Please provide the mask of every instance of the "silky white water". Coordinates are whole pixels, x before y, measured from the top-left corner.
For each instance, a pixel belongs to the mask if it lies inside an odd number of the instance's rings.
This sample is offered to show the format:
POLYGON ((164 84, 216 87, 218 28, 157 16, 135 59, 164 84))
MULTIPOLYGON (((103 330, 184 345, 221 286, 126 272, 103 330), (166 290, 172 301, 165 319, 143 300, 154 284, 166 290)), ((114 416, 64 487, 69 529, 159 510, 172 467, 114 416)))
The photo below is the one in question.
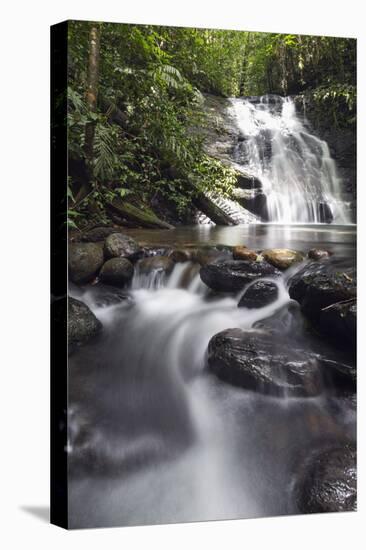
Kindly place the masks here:
MULTIPOLYGON (((268 317, 290 302, 285 278, 276 279, 279 291, 278 300, 265 307, 251 310, 237 306, 240 295, 228 297, 210 297, 206 286, 200 281, 197 264, 177 263, 169 277, 154 271, 145 276, 137 269, 126 301, 115 290, 97 286, 71 290, 71 294, 87 303, 103 324, 103 339, 84 347, 70 357, 69 434, 69 508, 72 528, 250 517, 296 512, 290 493, 293 456, 318 434, 312 432, 314 425, 322 434, 335 427, 326 410, 324 399, 279 399, 236 388, 219 380, 206 369, 206 351, 210 337, 231 326, 251 330, 255 322, 268 317)), ((299 331, 290 314, 288 332, 299 331)))
POLYGON ((239 167, 262 182, 263 190, 267 197, 268 220, 272 222, 287 223, 318 223, 331 222, 341 224, 350 223, 347 208, 341 197, 341 181, 338 175, 335 162, 332 158, 327 143, 312 134, 296 114, 295 104, 290 97, 264 96, 255 100, 236 98, 231 99, 231 112, 242 135, 242 140, 238 144, 234 153, 234 159, 239 167))

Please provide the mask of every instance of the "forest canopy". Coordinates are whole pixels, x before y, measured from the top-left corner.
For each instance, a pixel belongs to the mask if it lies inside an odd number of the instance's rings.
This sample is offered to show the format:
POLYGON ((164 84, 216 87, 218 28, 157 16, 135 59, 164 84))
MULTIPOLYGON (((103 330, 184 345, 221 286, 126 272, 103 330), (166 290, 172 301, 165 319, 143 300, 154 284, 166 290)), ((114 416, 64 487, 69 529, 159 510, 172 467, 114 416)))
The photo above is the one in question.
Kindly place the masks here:
POLYGON ((68 24, 69 34, 68 73, 69 217, 69 226, 79 227, 88 221, 108 221, 109 207, 117 200, 142 207, 148 217, 154 215, 150 207, 157 195, 174 204, 178 217, 183 219, 194 195, 207 190, 230 194, 234 178, 231 170, 205 154, 200 136, 191 129, 204 123, 203 100, 206 93, 225 97, 260 95, 271 93, 283 95, 310 94, 313 99, 334 114, 334 124, 347 125, 355 123, 356 69, 356 43, 354 39, 251 32, 72 21, 68 24))

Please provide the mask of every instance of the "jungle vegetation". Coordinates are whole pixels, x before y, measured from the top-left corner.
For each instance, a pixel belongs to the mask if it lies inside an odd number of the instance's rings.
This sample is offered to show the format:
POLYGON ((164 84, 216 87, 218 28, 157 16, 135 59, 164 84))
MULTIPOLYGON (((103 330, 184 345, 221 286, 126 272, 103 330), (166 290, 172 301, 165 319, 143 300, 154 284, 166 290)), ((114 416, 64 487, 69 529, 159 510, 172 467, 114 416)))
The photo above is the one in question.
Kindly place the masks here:
POLYGON ((155 215, 149 207, 157 196, 175 206, 177 219, 183 219, 194 195, 208 189, 229 195, 235 180, 232 170, 206 155, 202 146, 202 138, 192 129, 204 123, 203 94, 208 93, 226 97, 272 93, 284 95, 306 93, 325 110, 333 113, 333 124, 348 126, 355 123, 356 48, 355 39, 217 30, 71 21, 68 25, 68 143, 69 147, 68 216, 70 226, 76 228, 98 222, 109 222, 111 213, 109 206, 117 201, 142 208, 148 217, 155 215))

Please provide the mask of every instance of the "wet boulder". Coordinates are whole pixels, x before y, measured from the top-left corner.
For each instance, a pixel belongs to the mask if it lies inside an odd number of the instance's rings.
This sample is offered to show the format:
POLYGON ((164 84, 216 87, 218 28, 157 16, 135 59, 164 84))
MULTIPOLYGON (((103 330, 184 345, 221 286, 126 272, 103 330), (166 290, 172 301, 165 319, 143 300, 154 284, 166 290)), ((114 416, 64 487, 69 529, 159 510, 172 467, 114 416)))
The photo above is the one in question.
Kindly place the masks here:
POLYGON ((278 287, 274 282, 262 280, 259 280, 250 285, 245 291, 238 304, 238 307, 243 307, 251 309, 256 308, 260 308, 268 305, 275 301, 278 297, 278 287))
POLYGON ((345 271, 325 270, 317 267, 321 264, 316 263, 305 267, 302 271, 298 273, 290 280, 289 291, 290 297, 300 303, 303 313, 313 320, 318 320, 322 310, 333 304, 356 298, 356 273, 352 270, 345 271))
POLYGON ((144 274, 148 274, 154 271, 164 272, 166 274, 170 274, 173 269, 175 264, 172 259, 166 256, 162 256, 156 255, 158 256, 153 256, 146 258, 141 259, 138 263, 138 268, 140 273, 144 274))
POLYGON ((81 235, 81 240, 85 242, 99 242, 103 241, 110 235, 114 233, 118 233, 119 229, 112 227, 101 226, 99 227, 95 227, 86 232, 81 235))
POLYGON ((262 254, 263 258, 269 263, 275 267, 281 270, 285 270, 293 265, 302 261, 303 259, 303 254, 297 251, 289 249, 269 249, 263 251, 262 254))
POLYGON ((68 266, 70 279, 75 283, 80 284, 89 282, 95 278, 104 262, 103 250, 101 246, 95 243, 73 243, 69 245, 68 254, 68 266))
POLYGON ((321 260, 329 258, 331 255, 331 253, 330 252, 326 250, 318 249, 315 248, 308 251, 308 258, 314 260, 321 260))
POLYGON ((322 309, 319 316, 319 329, 325 334, 339 342, 341 341, 349 345, 355 349, 356 345, 357 315, 357 306, 356 299, 352 299, 345 301, 336 303, 322 309))
POLYGON ((263 261, 230 260, 232 261, 220 261, 203 266, 200 271, 200 276, 203 282, 210 288, 215 291, 230 292, 237 292, 243 289, 245 285, 249 284, 257 279, 265 277, 276 277, 281 275, 281 272, 267 262, 263 261))
POLYGON ((199 263, 202 266, 222 260, 222 261, 227 260, 232 260, 233 256, 231 250, 227 248, 220 249, 215 247, 209 247, 201 247, 195 251, 193 259, 199 263))
POLYGON ((105 262, 100 272, 99 279, 104 283, 120 287, 124 286, 131 281, 134 273, 134 268, 132 263, 128 259, 124 258, 112 258, 105 262))
POLYGON ((261 331, 246 331, 239 329, 229 329, 215 335, 210 341, 208 347, 208 368, 225 382, 262 393, 280 396, 316 396, 322 391, 322 373, 316 355, 296 346, 290 346, 279 339, 274 341, 272 334, 261 331))
POLYGON ((133 258, 137 256, 140 251, 140 246, 135 240, 128 236, 121 233, 113 233, 106 238, 104 246, 104 251, 106 258, 122 257, 127 258, 133 258))
POLYGON ((68 329, 68 343, 72 345, 77 344, 82 344, 86 342, 101 331, 102 327, 101 323, 87 305, 82 302, 68 296, 68 321, 67 325, 68 329))
POLYGON ((170 252, 168 256, 173 262, 177 263, 181 263, 186 262, 191 260, 193 255, 191 250, 187 249, 175 249, 170 252))
POLYGON ((258 254, 254 251, 250 249, 245 246, 237 246, 233 248, 233 256, 234 260, 243 260, 256 261, 257 259, 258 254))
POLYGON ((355 511, 357 506, 357 485, 356 452, 355 445, 346 444, 318 452, 312 456, 302 465, 300 477, 295 486, 295 498, 300 512, 305 513, 338 512, 355 511))

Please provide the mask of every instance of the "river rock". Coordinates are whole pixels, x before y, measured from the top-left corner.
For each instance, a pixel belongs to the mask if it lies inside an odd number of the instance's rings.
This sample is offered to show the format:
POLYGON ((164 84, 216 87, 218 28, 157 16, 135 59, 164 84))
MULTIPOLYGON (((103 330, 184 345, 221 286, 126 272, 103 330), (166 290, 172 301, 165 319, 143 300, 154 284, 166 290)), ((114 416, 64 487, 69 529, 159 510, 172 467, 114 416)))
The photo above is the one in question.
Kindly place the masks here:
POLYGON ((121 233, 113 233, 106 238, 104 247, 104 251, 106 258, 122 257, 127 258, 132 258, 136 256, 140 251, 140 247, 136 241, 130 237, 121 233))
POLYGON ((173 262, 178 263, 186 262, 192 259, 192 253, 190 250, 186 249, 175 249, 170 252, 168 256, 173 262))
POLYGON ((306 461, 302 468, 303 472, 299 480, 295 486, 295 497, 300 512, 305 513, 335 512, 352 511, 356 511, 357 501, 357 489, 356 452, 355 445, 347 444, 343 446, 339 446, 319 452, 306 461))
POLYGON ((100 245, 93 243, 73 243, 69 245, 68 254, 68 266, 70 279, 77 284, 80 284, 90 282, 96 276, 104 261, 104 257, 102 248, 100 245))
POLYGON ((119 229, 112 227, 100 226, 102 227, 95 227, 91 229, 85 233, 81 235, 81 240, 85 242, 98 242, 103 241, 110 235, 114 233, 118 233, 119 229))
POLYGON ((355 298, 344 302, 339 302, 325 308, 320 311, 319 322, 319 327, 321 331, 339 342, 342 341, 349 345, 355 349, 356 345, 357 315, 357 304, 355 298))
POLYGON ((269 263, 275 267, 281 270, 285 270, 287 269, 296 263, 303 261, 303 254, 297 251, 288 249, 270 249, 268 250, 264 250, 262 253, 263 258, 269 263))
POLYGON ((119 286, 124 286, 132 279, 134 272, 134 268, 132 263, 128 259, 124 258, 112 258, 105 262, 100 272, 99 279, 104 283, 119 286))
POLYGON ((260 331, 246 331, 239 329, 229 329, 215 335, 210 341, 208 347, 208 366, 220 379, 237 386, 267 394, 271 394, 279 396, 316 396, 322 391, 322 374, 315 354, 294 346, 290 346, 280 340, 274 340, 271 334, 260 331))
POLYGON ((331 254, 329 251, 320 249, 314 249, 316 248, 309 250, 308 255, 309 259, 316 260, 320 260, 324 259, 329 258, 331 254))
POLYGON ((230 261, 220 261, 203 266, 200 271, 200 276, 203 282, 210 288, 215 291, 232 292, 236 292, 242 290, 244 286, 259 278, 280 276, 281 272, 265 261, 248 261, 232 260, 230 261))
POLYGON ((68 344, 82 344, 86 342, 101 331, 102 327, 101 323, 87 305, 73 298, 68 297, 68 344))
POLYGON ((243 260, 256 261, 258 254, 254 251, 249 249, 245 246, 237 246, 233 248, 233 256, 234 260, 243 260))
POLYGON ((353 269, 346 272, 325 270, 321 269, 320 264, 316 263, 305 267, 302 271, 298 273, 290 280, 289 291, 290 297, 300 303, 302 311, 309 317, 316 320, 319 319, 320 314, 323 309, 333 304, 351 299, 356 297, 356 275, 353 269))
POLYGON ((138 263, 139 272, 144 274, 148 274, 153 271, 157 271, 164 272, 169 275, 173 269, 175 264, 174 264, 173 260, 166 256, 157 256, 159 255, 141 259, 138 263))
POLYGON ((250 285, 246 290, 243 295, 239 302, 238 307, 245 307, 251 309, 256 308, 260 308, 266 306, 275 301, 278 297, 278 287, 274 282, 259 280, 250 285))
POLYGON ((233 256, 231 250, 227 248, 221 249, 214 247, 202 247, 197 249, 194 255, 193 259, 199 263, 202 266, 222 260, 222 261, 227 260, 232 260, 233 256))

